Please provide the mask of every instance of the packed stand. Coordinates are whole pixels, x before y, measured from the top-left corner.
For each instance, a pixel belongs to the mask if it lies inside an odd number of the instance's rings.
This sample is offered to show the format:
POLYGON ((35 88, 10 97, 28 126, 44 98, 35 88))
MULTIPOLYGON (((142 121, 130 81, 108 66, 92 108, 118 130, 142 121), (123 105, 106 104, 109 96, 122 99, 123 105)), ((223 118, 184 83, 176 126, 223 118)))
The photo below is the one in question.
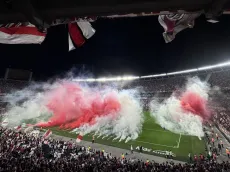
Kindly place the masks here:
POLYGON ((209 81, 212 86, 217 86, 221 88, 221 90, 229 90, 230 88, 230 70, 226 70, 228 71, 224 71, 212 73, 211 77, 210 77, 209 81))
POLYGON ((128 85, 127 84, 127 88, 139 88, 141 92, 142 91, 147 93, 158 92, 170 92, 174 91, 180 87, 182 86, 185 81, 186 78, 184 77, 173 77, 169 78, 165 78, 155 79, 142 80, 144 79, 136 80, 128 85))
POLYGON ((229 114, 230 112, 223 108, 219 108, 217 112, 214 112, 213 119, 214 117, 214 121, 225 134, 230 140, 230 118, 229 114))
POLYGON ((140 92, 151 93, 162 92, 171 93, 182 88, 186 82, 188 77, 198 76, 201 80, 206 80, 207 74, 201 74, 193 73, 195 74, 183 75, 168 76, 156 78, 141 79, 135 80, 132 82, 124 86, 124 88, 139 88, 140 92))
POLYGON ((230 122, 229 111, 228 111, 225 109, 219 109, 219 111, 214 113, 214 118, 216 123, 220 124, 221 126, 225 128, 230 132, 230 122))
POLYGON ((12 90, 16 90, 24 88, 24 87, 29 83, 24 81, 8 80, 0 79, 0 93, 3 94, 11 92, 12 90))
POLYGON ((213 115, 213 119, 214 121, 225 134, 230 140, 230 109, 229 105, 230 99, 230 90, 222 90, 215 93, 211 96, 212 102, 211 106, 213 115))
POLYGON ((230 165, 227 161, 219 164, 213 161, 203 162, 197 162, 194 164, 181 164, 165 163, 161 164, 151 161, 147 161, 126 159, 125 157, 118 158, 114 157, 110 154, 103 151, 91 150, 93 149, 77 145, 71 141, 65 142, 64 141, 51 139, 45 141, 42 137, 29 135, 22 132, 18 132, 8 129, 0 128, 0 140, 1 144, 0 151, 0 171, 9 172, 32 172, 30 171, 39 172, 63 171, 102 172, 100 171, 106 172, 117 171, 122 172, 127 171, 131 172, 135 171, 146 172, 166 172, 170 171, 174 172, 184 171, 188 172, 192 171, 211 172, 226 172, 230 169, 230 165))

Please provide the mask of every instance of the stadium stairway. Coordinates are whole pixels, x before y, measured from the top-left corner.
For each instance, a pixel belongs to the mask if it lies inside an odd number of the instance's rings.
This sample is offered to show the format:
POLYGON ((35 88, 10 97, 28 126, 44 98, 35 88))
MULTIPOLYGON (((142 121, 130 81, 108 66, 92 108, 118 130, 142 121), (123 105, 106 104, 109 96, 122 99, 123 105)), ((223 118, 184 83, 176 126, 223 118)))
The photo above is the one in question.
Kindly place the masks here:
POLYGON ((206 77, 205 81, 208 82, 212 74, 210 72, 206 77))
MULTIPOLYGON (((218 143, 216 140, 216 135, 215 137, 216 133, 217 133, 219 137, 219 141, 221 139, 223 142, 224 149, 223 147, 222 152, 217 158, 217 162, 221 163, 221 162, 225 161, 229 161, 229 157, 228 159, 225 149, 228 148, 230 149, 230 143, 228 141, 216 127, 213 127, 214 131, 215 147, 217 147, 218 143)), ((212 136, 211 128, 207 128, 209 129, 208 132, 210 138, 211 140, 212 136)))

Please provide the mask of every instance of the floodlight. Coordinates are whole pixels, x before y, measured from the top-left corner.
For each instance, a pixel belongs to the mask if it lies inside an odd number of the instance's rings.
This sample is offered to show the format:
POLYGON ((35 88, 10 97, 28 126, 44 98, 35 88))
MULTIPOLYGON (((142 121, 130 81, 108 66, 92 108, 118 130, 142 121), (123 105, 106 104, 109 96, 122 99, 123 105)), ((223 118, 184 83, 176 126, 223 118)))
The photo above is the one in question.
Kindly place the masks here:
POLYGON ((190 69, 186 70, 180 71, 168 73, 167 75, 172 75, 185 73, 194 72, 198 70, 196 69, 190 69))
POLYGON ((105 82, 106 80, 106 78, 99 78, 97 79, 96 80, 96 81, 101 82, 105 82))
POLYGON ((226 62, 214 65, 206 66, 198 68, 198 70, 205 70, 219 67, 230 66, 230 61, 228 61, 226 62))
POLYGON ((86 80, 84 79, 73 79, 73 81, 77 82, 81 82, 86 80))
POLYGON ((95 82, 97 80, 93 78, 89 78, 84 81, 89 82, 95 82))
POLYGON ((159 74, 153 75, 151 76, 153 77, 166 76, 168 74, 164 73, 163 74, 159 74))

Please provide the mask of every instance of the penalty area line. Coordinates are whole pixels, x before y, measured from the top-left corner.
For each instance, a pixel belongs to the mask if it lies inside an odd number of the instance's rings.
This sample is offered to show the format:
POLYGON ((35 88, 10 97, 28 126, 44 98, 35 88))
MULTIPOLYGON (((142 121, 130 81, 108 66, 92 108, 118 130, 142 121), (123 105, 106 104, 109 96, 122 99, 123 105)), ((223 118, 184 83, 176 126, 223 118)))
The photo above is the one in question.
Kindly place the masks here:
MULTIPOLYGON (((159 146, 173 148, 177 148, 177 146, 172 146, 159 144, 149 142, 141 141, 134 140, 134 142, 142 143, 154 145, 159 146)), ((116 140, 112 141, 112 142, 116 142, 119 143, 119 141, 114 141, 116 140)))
POLYGON ((170 133, 171 135, 170 131, 158 130, 152 129, 144 128, 141 130, 145 130, 154 131, 161 132, 170 133))
POLYGON ((179 140, 178 139, 177 144, 176 148, 179 148, 180 144, 181 137, 182 137, 180 133, 179 140))
POLYGON ((134 141, 136 142, 149 144, 159 146, 166 147, 175 148, 175 146, 164 145, 160 144, 153 143, 141 141, 134 141))

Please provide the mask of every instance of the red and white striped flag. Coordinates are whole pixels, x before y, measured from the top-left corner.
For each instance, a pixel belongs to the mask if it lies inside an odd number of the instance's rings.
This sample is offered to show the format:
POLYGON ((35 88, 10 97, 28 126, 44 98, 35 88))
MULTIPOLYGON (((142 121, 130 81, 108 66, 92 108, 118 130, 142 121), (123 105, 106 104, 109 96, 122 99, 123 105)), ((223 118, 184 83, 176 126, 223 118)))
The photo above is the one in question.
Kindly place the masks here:
POLYGON ((69 23, 68 26, 69 36, 68 34, 69 44, 69 51, 74 50, 76 45, 78 47, 79 47, 83 45, 85 43, 86 39, 90 39, 95 33, 95 29, 93 28, 89 22, 85 21, 81 21, 79 22, 73 23, 69 23))
POLYGON ((15 23, 11 23, 0 27, 0 43, 7 44, 41 44, 44 40, 46 36, 46 33, 43 33, 39 32, 35 26, 29 23, 29 24, 20 23, 16 24, 15 23))
POLYGON ((83 133, 81 131, 77 137, 76 142, 79 143, 82 141, 83 137, 83 133))
POLYGON ((44 133, 43 138, 45 139, 49 138, 52 133, 53 132, 49 129, 44 133))
POLYGON ((8 118, 6 118, 6 120, 5 118, 1 124, 2 127, 6 127, 9 123, 8 118))
POLYGON ((164 39, 166 43, 168 43, 174 40, 176 35, 183 30, 187 28, 193 28, 195 23, 195 19, 199 17, 200 16, 202 12, 200 11, 199 11, 195 13, 189 13, 179 14, 177 13, 165 15, 159 15, 158 20, 161 25, 164 29, 165 31, 163 34, 164 39))
POLYGON ((17 126, 13 128, 17 131, 20 131, 22 129, 21 126, 21 125, 17 126))

